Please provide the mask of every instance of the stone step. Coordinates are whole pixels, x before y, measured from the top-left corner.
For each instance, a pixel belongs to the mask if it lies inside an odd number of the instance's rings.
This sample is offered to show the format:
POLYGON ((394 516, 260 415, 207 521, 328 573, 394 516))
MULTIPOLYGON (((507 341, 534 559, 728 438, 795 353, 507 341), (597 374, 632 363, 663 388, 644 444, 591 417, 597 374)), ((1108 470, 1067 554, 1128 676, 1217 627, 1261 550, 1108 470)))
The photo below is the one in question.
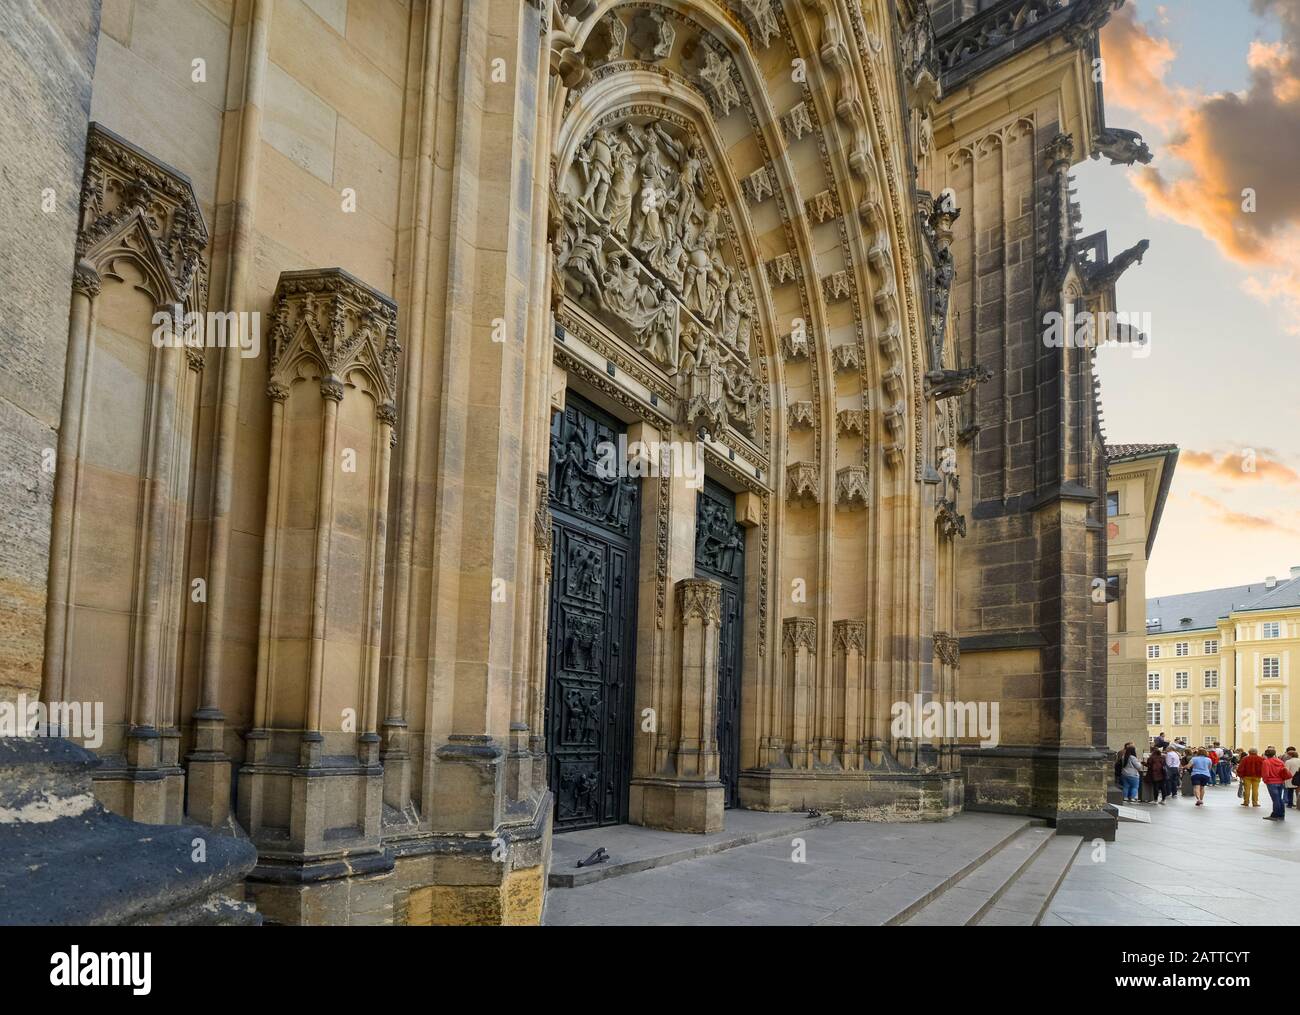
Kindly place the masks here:
POLYGON ((906 926, 962 926, 974 924, 990 910, 1055 836, 1053 829, 1038 826, 1024 828, 959 880, 953 879, 934 899, 905 921, 906 926))
POLYGON ((830 816, 809 817, 801 813, 770 813, 735 809, 727 811, 724 830, 706 835, 661 831, 633 825, 621 825, 556 834, 553 841, 552 865, 548 883, 551 888, 573 888, 603 880, 693 859, 774 838, 792 835, 831 823, 830 816), (575 864, 603 846, 611 859, 589 867, 578 868, 575 864))
POLYGON ((978 920, 979 925, 994 926, 1034 926, 1038 925, 1071 867, 1084 840, 1077 836, 1055 836, 1035 858, 991 909, 978 920))
POLYGON ((873 907, 880 909, 878 917, 863 921, 868 925, 896 926, 905 924, 914 916, 997 854, 1028 829, 1042 826, 1042 822, 1025 818, 1018 821, 1008 820, 1005 833, 998 841, 939 883, 916 875, 909 875, 887 885, 873 895, 873 907))

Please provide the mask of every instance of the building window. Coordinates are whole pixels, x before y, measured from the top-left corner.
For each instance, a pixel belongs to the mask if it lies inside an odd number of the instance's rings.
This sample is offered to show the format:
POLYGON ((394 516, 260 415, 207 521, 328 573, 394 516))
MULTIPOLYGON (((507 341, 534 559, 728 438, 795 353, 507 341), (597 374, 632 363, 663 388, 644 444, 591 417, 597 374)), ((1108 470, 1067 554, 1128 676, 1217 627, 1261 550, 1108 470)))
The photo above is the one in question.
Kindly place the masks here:
POLYGON ((1157 644, 1149 644, 1147 647, 1147 654, 1149 659, 1155 659, 1160 657, 1160 646, 1157 644))
POLYGON ((1161 702, 1147 702, 1147 722, 1149 726, 1161 725, 1162 720, 1161 702))
POLYGON ((1190 683, 1190 675, 1189 671, 1175 671, 1175 690, 1180 690, 1189 689, 1190 683))
POLYGON ((1262 662, 1262 679, 1280 679, 1280 657, 1274 656, 1264 656, 1262 662))
POLYGON ((1177 657, 1181 657, 1189 655, 1189 642, 1177 642, 1175 645, 1175 653, 1177 657))
POLYGON ((1261 722, 1280 722, 1282 718, 1281 711, 1281 692, 1266 692, 1261 694, 1261 722))
POLYGON ((1173 726, 1190 726, 1190 702, 1186 701, 1175 701, 1173 704, 1173 726))
POLYGON ((1263 623, 1263 638, 1267 639, 1280 638, 1280 623, 1275 621, 1273 622, 1267 622, 1263 623))
POLYGON ((1107 516, 1112 517, 1116 516, 1120 513, 1119 504, 1119 493, 1115 491, 1107 492, 1107 516))
POLYGON ((1213 746, 1215 742, 1215 738, 1211 736, 1204 737, 1203 746, 1208 748, 1213 746))
POLYGON ((1211 655, 1217 655, 1219 651, 1219 643, 1217 639, 1209 639, 1204 642, 1204 654, 1211 655))
POLYGON ((1161 676, 1159 672, 1149 672, 1147 676, 1147 683, 1148 691, 1161 691, 1161 676))
POLYGON ((1204 671, 1204 689, 1217 689, 1219 686, 1219 675, 1217 669, 1208 669, 1204 671))
POLYGON ((1206 700, 1202 702, 1202 725, 1217 725, 1219 721, 1219 700, 1206 700))

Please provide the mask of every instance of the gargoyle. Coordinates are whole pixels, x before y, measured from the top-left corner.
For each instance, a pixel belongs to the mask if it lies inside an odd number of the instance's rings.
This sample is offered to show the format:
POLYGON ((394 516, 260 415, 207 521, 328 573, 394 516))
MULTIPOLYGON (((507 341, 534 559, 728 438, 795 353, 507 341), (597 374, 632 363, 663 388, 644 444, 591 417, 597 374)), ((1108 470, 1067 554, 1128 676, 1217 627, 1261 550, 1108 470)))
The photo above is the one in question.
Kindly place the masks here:
POLYGON ((983 365, 977 364, 969 367, 958 369, 943 369, 929 371, 926 375, 927 392, 933 399, 938 400, 959 396, 969 392, 978 384, 988 381, 992 376, 991 370, 983 365))
POLYGON ((1084 265, 1087 286, 1091 292, 1096 292, 1114 285, 1122 275, 1132 264, 1141 262, 1149 246, 1149 240, 1143 239, 1104 264, 1096 265, 1084 265))
POLYGON ((1108 127, 1093 137, 1093 159, 1105 154, 1113 165, 1131 166, 1136 162, 1147 164, 1153 160, 1153 154, 1138 132, 1114 127, 1108 127))

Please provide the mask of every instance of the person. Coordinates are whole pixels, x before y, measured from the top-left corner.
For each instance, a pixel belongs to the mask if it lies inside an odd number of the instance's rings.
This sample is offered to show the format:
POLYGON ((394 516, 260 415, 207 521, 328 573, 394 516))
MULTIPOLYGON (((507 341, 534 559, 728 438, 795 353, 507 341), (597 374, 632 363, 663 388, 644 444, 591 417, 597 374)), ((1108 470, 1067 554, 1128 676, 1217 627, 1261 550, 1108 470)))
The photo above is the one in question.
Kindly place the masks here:
POLYGON ((1163 749, 1154 745, 1146 763, 1146 780, 1151 785, 1152 801, 1163 805, 1168 794, 1164 755, 1163 749))
POLYGON ((1252 747, 1238 765, 1237 774, 1242 783, 1242 806, 1260 806, 1259 799, 1259 788, 1264 768, 1263 759, 1259 756, 1257 748, 1252 747))
POLYGON ((1227 749, 1222 747, 1216 742, 1214 746, 1218 754, 1218 777, 1220 782, 1224 785, 1230 785, 1232 781, 1231 762, 1231 754, 1227 749))
POLYGON ((1139 802, 1138 791, 1142 774, 1142 768, 1134 744, 1130 742, 1125 745, 1119 766, 1124 802, 1139 802))
POLYGON ((1166 797, 1177 797, 1180 786, 1181 757, 1171 744, 1166 744, 1165 755, 1166 797))
POLYGON ((1210 785, 1214 787, 1217 783, 1219 756, 1216 744, 1208 750, 1207 754, 1210 760, 1210 785))
POLYGON ((1292 777, 1291 784, 1286 790, 1287 806, 1300 810, 1300 756, 1295 747, 1287 747, 1284 763, 1292 777))
POLYGON ((1162 730, 1155 739, 1154 743, 1156 747, 1164 748, 1168 746, 1169 742, 1162 730))
POLYGON ((1198 748, 1192 757, 1190 767, 1193 793, 1196 798, 1196 806, 1203 806, 1205 786, 1211 783, 1213 772, 1213 767, 1209 754, 1202 748, 1198 748))
POLYGON ((1265 816, 1265 820, 1281 821, 1285 819, 1284 804, 1284 785, 1290 780, 1291 776, 1282 760, 1276 756, 1276 750, 1270 746, 1265 750, 1263 765, 1263 781, 1272 799, 1273 809, 1271 815, 1265 816))

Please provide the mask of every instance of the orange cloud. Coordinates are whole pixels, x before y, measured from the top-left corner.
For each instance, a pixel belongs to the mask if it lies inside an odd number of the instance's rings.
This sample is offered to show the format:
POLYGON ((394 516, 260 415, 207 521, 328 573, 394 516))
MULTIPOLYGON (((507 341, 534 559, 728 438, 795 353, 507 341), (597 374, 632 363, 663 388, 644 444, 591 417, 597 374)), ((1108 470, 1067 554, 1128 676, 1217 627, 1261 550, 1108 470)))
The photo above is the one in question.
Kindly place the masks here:
POLYGON ((1218 479, 1236 483, 1247 483, 1257 481, 1267 481, 1285 485, 1300 484, 1300 472, 1262 451, 1257 449, 1240 449, 1234 452, 1221 454, 1184 448, 1179 454, 1178 467, 1209 474, 1218 479))
POLYGON ((1192 492, 1190 498, 1206 507, 1211 513, 1214 521, 1231 528, 1252 531, 1266 531, 1286 533, 1291 535, 1300 534, 1300 530, 1294 526, 1285 524, 1273 518, 1235 511, 1222 503, 1200 493, 1192 492))
POLYGON ((1135 4, 1119 9, 1103 31, 1107 103, 1133 112, 1154 133, 1165 136, 1161 153, 1176 160, 1175 168, 1149 166, 1137 171, 1133 181, 1146 200, 1148 210, 1199 230, 1230 259, 1252 272, 1242 286, 1249 295, 1279 308, 1290 320, 1286 330, 1300 335, 1300 188, 1295 185, 1295 166, 1300 164, 1300 7, 1291 0, 1252 0, 1255 13, 1278 20, 1282 37, 1274 43, 1254 42, 1245 58, 1250 80, 1246 91, 1205 94, 1171 86, 1165 78, 1177 49, 1138 22, 1135 4))
POLYGON ((1171 115, 1178 106, 1178 99, 1165 81, 1165 77, 1177 54, 1176 46, 1169 40, 1153 36, 1137 19, 1136 6, 1127 5, 1115 12, 1102 33, 1102 51, 1105 62, 1105 99, 1107 104, 1144 112, 1171 115))

